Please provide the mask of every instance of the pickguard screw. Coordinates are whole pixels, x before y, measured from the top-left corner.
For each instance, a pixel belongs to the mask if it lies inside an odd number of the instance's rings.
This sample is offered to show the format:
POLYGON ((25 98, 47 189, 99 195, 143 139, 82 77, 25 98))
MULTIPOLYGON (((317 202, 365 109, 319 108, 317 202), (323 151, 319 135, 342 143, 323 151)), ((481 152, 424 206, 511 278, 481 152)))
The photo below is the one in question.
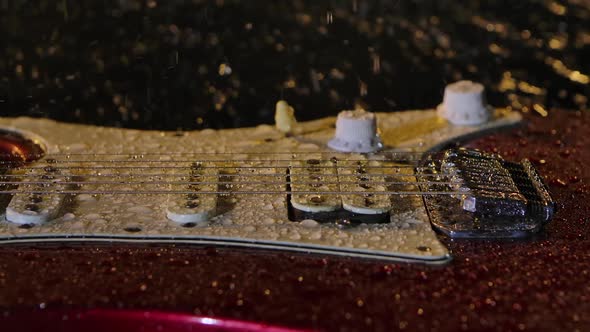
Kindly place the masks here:
POLYGON ((344 229, 353 227, 353 225, 351 221, 347 219, 339 219, 335 221, 336 226, 341 229, 344 229))

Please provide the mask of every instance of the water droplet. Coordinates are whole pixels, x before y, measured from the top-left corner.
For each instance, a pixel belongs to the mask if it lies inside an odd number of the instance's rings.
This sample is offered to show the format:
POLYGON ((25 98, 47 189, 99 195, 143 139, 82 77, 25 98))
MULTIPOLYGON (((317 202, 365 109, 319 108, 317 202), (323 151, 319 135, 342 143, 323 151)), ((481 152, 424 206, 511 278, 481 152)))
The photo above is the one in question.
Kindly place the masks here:
POLYGON ((319 225, 318 222, 312 219, 304 219, 306 220, 302 220, 300 223, 301 226, 310 228, 317 227, 319 225))

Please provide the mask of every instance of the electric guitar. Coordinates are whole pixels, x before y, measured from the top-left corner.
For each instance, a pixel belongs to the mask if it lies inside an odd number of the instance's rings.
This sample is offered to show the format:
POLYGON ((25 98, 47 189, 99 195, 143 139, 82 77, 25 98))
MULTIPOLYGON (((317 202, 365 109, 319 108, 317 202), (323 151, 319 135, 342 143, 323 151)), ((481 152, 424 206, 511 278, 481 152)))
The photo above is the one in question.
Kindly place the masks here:
POLYGON ((497 149, 506 159, 491 155, 471 156, 471 149, 439 154, 445 140, 472 139, 476 132, 520 123, 521 116, 511 113, 500 115, 483 127, 454 127, 437 118, 433 111, 377 115, 385 149, 374 155, 353 155, 327 151, 323 144, 332 137, 334 118, 304 124, 300 137, 287 137, 270 126, 243 129, 187 133, 134 131, 75 125, 26 118, 0 119, 3 129, 4 172, 2 176, 5 208, 17 212, 2 222, 2 305, 9 318, 15 307, 50 309, 66 306, 83 307, 156 308, 185 311, 203 315, 261 321, 295 327, 327 329, 346 326, 352 329, 486 329, 492 326, 507 328, 578 328, 588 323, 583 313, 589 308, 577 298, 585 296, 585 245, 583 224, 587 209, 576 200, 563 200, 571 185, 573 197, 584 198, 586 190, 580 155, 586 138, 573 139, 589 120, 581 114, 560 112, 550 119, 532 119, 534 124, 499 135, 488 135, 474 144, 488 151, 497 149), (475 157, 504 166, 491 177, 528 169, 527 163, 510 163, 527 156, 541 171, 529 173, 532 180, 540 173, 553 191, 557 189, 559 212, 546 226, 550 205, 526 204, 519 198, 498 201, 507 209, 492 210, 497 205, 473 193, 477 188, 467 184, 458 157, 475 157), (496 219, 435 219, 448 211, 471 214, 472 204, 486 212, 478 216, 504 215, 500 220, 522 220, 522 228, 511 232, 496 219), (193 194, 205 196, 216 204, 204 214, 184 205, 190 211, 174 214, 177 201, 184 203, 193 194), (496 230, 503 237, 538 231, 542 232, 523 240, 451 240, 450 236, 492 236, 496 230), (406 203, 386 207, 387 213, 359 214, 344 208, 348 195, 353 202, 375 201, 364 212, 375 212, 394 201, 406 203), (26 204, 48 207, 55 201, 57 208, 45 218, 23 219, 26 204), (336 181, 323 181, 318 188, 306 171, 330 171, 336 181), (368 198, 362 185, 386 188, 368 198), (298 210, 293 203, 298 194, 309 198, 298 210), (329 205, 337 197, 335 211, 316 211, 329 205), (466 232, 454 232, 460 225, 477 226, 466 232), (423 263, 447 264, 443 269, 428 267, 423 263), (383 260, 421 262, 417 264, 387 263, 383 260), (334 254, 378 259, 337 258, 334 254), (204 249, 183 245, 204 242, 204 249), (534 218, 517 219, 521 211, 534 218), (434 209, 449 202, 449 210, 434 209), (379 247, 395 241, 398 247, 379 247), (279 308, 297 307, 296 313, 279 308), (294 250, 317 254, 291 254, 294 250), (375 181, 360 180, 366 174, 375 181), (36 292, 27 296, 32 284, 36 292))
POLYGON ((506 162, 501 157, 468 150, 451 150, 438 155, 433 152, 448 142, 486 130, 515 124, 521 119, 518 114, 498 110, 492 121, 480 126, 453 126, 429 110, 378 115, 386 149, 368 154, 336 152, 324 147, 333 132, 333 119, 324 119, 301 125, 297 135, 286 136, 271 126, 231 130, 173 133, 99 128, 23 118, 3 120, 7 141, 20 133, 26 152, 11 153, 3 162, 2 188, 5 197, 4 220, 0 225, 0 241, 7 243, 24 242, 109 241, 199 243, 323 253, 425 263, 446 263, 452 257, 436 236, 431 226, 451 236, 472 237, 512 237, 534 232, 551 219, 554 204, 541 178, 530 163, 519 164, 506 162))

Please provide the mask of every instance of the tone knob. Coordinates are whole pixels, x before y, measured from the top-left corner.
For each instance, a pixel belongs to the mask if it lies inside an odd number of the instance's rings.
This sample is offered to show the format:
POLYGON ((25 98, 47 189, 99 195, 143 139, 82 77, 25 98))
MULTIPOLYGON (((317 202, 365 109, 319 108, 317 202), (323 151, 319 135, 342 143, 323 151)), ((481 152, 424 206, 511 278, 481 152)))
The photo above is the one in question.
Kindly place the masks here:
POLYGON ((437 107, 437 111, 440 116, 446 119, 451 123, 455 125, 478 125, 487 121, 490 117, 490 108, 485 104, 484 87, 482 84, 464 80, 447 85, 445 89, 443 103, 437 107))
POLYGON ((336 125, 335 137, 328 142, 328 147, 335 150, 345 152, 353 152, 364 153, 373 152, 379 150, 382 146, 381 140, 377 133, 376 118, 375 114, 362 110, 357 110, 353 111, 344 111, 340 112, 337 118, 336 125))

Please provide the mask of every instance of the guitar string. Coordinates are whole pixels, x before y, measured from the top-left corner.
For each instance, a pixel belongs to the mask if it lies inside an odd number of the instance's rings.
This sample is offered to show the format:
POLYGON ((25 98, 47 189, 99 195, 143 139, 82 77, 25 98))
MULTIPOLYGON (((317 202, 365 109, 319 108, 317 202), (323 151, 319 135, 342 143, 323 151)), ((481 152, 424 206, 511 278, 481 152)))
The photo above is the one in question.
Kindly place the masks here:
POLYGON ((443 195, 464 195, 466 192, 454 191, 431 191, 427 192, 421 191, 381 191, 377 192, 357 191, 304 191, 282 190, 273 190, 255 191, 251 190, 237 191, 198 191, 200 192, 185 190, 121 190, 117 191, 109 190, 56 190, 49 192, 42 190, 20 190, 8 190, 2 191, 2 194, 8 194, 12 195, 17 194, 36 195, 78 195, 82 194, 95 195, 122 195, 126 194, 133 195, 187 195, 191 194, 204 195, 230 195, 228 194, 239 195, 358 195, 365 196, 369 194, 376 195, 406 196, 443 195))
MULTIPOLYGON (((308 159, 275 159, 263 160, 241 159, 211 159, 177 160, 82 160, 54 161, 43 163, 42 165, 86 164, 166 164, 195 164, 199 165, 206 164, 224 163, 228 164, 232 163, 241 164, 270 163, 275 163, 286 166, 292 163, 309 163, 319 159, 310 158, 308 159)), ((391 167, 393 165, 371 165, 368 163, 401 164, 396 166, 413 167, 410 163, 418 165, 417 161, 405 160, 381 160, 377 159, 363 160, 343 160, 337 159, 335 163, 353 166, 363 166, 377 168, 391 167)), ((22 167, 31 168, 40 167, 40 164, 21 166, 22 162, 13 161, 15 162, 0 162, 0 168, 5 169, 22 167)), ((328 160, 319 160, 322 162, 328 162, 328 160)), ((111 167, 110 165, 104 167, 111 167)))
MULTIPOLYGON (((203 159, 184 159, 180 160, 144 159, 144 155, 155 156, 162 156, 168 158, 176 155, 172 154, 107 154, 102 155, 96 154, 58 154, 48 155, 43 159, 37 161, 41 162, 50 160, 53 163, 99 162, 104 163, 135 163, 154 163, 209 162, 255 162, 252 158, 244 159, 227 159, 226 155, 240 156, 247 155, 262 155, 266 157, 276 155, 280 157, 286 154, 290 154, 293 158, 283 159, 273 158, 264 161, 283 162, 287 162, 306 161, 310 159, 316 159, 311 156, 309 158, 299 159, 294 158, 296 154, 290 153, 269 153, 260 152, 256 153, 223 153, 201 154, 194 154, 197 156, 222 156, 225 158, 219 159, 213 159, 209 158, 203 159), (127 158, 129 159, 105 159, 104 156, 118 156, 127 158), (70 159, 72 156, 96 158, 97 159, 70 159)), ((349 159, 347 154, 343 158, 341 154, 329 153, 340 162, 376 161, 389 162, 418 162, 424 158, 408 158, 407 155, 416 155, 424 157, 426 154, 396 154, 394 158, 394 154, 384 155, 380 154, 366 159, 349 159)), ((23 158, 27 160, 40 159, 40 156, 28 156, 0 155, 0 165, 16 165, 24 163, 23 158), (18 160, 7 159, 6 157, 19 158, 18 160)), ((312 155, 325 154, 324 152, 313 152, 312 155)), ((180 156, 188 156, 181 153, 180 156)))
MULTIPOLYGON (((314 185, 327 186, 332 185, 362 187, 362 185, 371 186, 360 191, 329 190, 333 192, 344 194, 348 193, 365 194, 416 194, 421 193, 425 195, 432 194, 434 190, 419 191, 405 190, 371 190, 373 186, 382 186, 386 187, 397 186, 409 186, 413 189, 417 186, 427 187, 444 185, 451 186, 458 184, 454 182, 440 181, 325 181, 321 182, 313 181, 289 181, 285 179, 280 181, 157 181, 72 181, 8 181, 0 182, 0 185, 7 187, 20 185, 19 189, 4 189, 1 193, 38 193, 50 194, 54 192, 63 193, 62 188, 51 191, 47 190, 52 188, 59 187, 77 186, 76 190, 71 192, 79 194, 91 190, 81 188, 85 186, 92 186, 109 185, 109 187, 124 186, 128 187, 139 186, 144 189, 150 186, 174 186, 221 185, 233 188, 219 191, 205 191, 200 188, 193 188, 183 191, 165 189, 170 193, 187 193, 200 194, 238 192, 242 193, 244 191, 232 189, 247 186, 284 186, 288 184, 292 186, 303 186, 314 185), (34 185, 48 188, 43 190, 36 190, 26 187, 34 185)), ((509 194, 515 191, 500 190, 496 188, 484 185, 473 189, 484 189, 491 192, 509 194)), ((449 194, 467 194, 463 190, 447 189, 443 191, 449 194)), ((309 192, 326 194, 326 191, 317 189, 309 192)), ((143 190, 139 189, 143 192, 151 192, 155 189, 143 190)), ((255 193, 265 193, 265 191, 256 190, 255 193)), ((109 190, 110 193, 117 193, 117 190, 109 190)), ((279 192, 287 192, 282 190, 279 192)))
MULTIPOLYGON (((143 178, 166 177, 190 177, 191 173, 144 173, 140 174, 130 173, 105 173, 97 172, 95 173, 78 173, 68 174, 46 173, 7 174, 0 175, 0 179, 7 178, 7 179, 22 178, 37 178, 46 175, 50 175, 56 179, 63 178, 67 178, 79 176, 81 177, 104 178, 143 178)), ((444 176, 450 176, 454 175, 450 173, 422 174, 413 174, 395 173, 391 174, 387 173, 365 173, 363 174, 321 174, 322 177, 352 176, 375 177, 387 177, 391 178, 404 177, 417 177, 424 178, 444 176)), ((270 177, 285 176, 286 173, 247 173, 241 174, 223 173, 219 173, 219 176, 228 177, 270 177)), ((207 177, 212 175, 203 175, 207 177)))
MULTIPOLYGON (((212 185, 225 185, 229 187, 252 186, 269 186, 276 185, 309 186, 318 185, 318 187, 333 185, 352 186, 365 188, 364 192, 369 193, 378 192, 362 186, 382 186, 386 187, 397 186, 436 186, 445 185, 452 186, 458 184, 453 182, 438 182, 434 181, 408 182, 367 181, 360 182, 356 181, 319 182, 305 181, 284 181, 244 181, 240 182, 224 181, 202 181, 198 182, 160 181, 139 182, 101 181, 75 181, 61 182, 27 181, 21 182, 17 181, 1 182, 0 185, 9 186, 19 185, 28 186, 34 185, 47 187, 58 186, 77 186, 80 188, 83 186, 95 186, 108 185, 111 187, 124 186, 128 187, 137 186, 144 188, 151 186, 181 186, 212 185)), ((483 185, 485 186, 478 186, 472 189, 483 189, 494 190, 495 193, 515 193, 515 191, 500 190, 496 187, 483 185)), ((192 192, 199 193, 203 191, 196 188, 191 188, 192 192)), ((0 193, 5 193, 9 191, 3 190, 0 193)), ((20 188, 21 191, 26 191, 27 189, 20 188)))
MULTIPOLYGON (((65 167, 57 167, 49 165, 45 166, 33 167, 18 169, 30 172, 42 171, 46 174, 58 173, 61 171, 68 173, 72 171, 81 175, 85 175, 85 172, 94 171, 100 173, 105 170, 114 172, 122 170, 155 170, 159 172, 187 170, 185 171, 212 170, 223 174, 226 170, 240 172, 260 170, 268 170, 289 169, 296 170, 303 169, 308 170, 310 175, 320 173, 316 175, 329 175, 321 172, 322 170, 349 171, 358 171, 355 173, 341 175, 355 175, 394 176, 410 176, 414 175, 421 176, 420 172, 431 172, 440 176, 452 176, 457 174, 450 172, 439 172, 435 167, 412 167, 396 166, 392 167, 382 166, 375 167, 351 166, 319 166, 315 165, 289 166, 283 165, 243 166, 203 166, 199 167, 185 166, 156 167, 148 166, 87 166, 65 167), (372 170, 390 170, 394 171, 413 170, 412 174, 398 173, 368 173, 372 170), (417 175, 415 171, 418 171, 417 175)), ((472 168, 471 172, 479 174, 484 177, 494 176, 498 178, 509 178, 509 174, 500 173, 491 171, 485 168, 472 168)), ((131 174, 139 176, 145 176, 141 173, 131 174)), ((26 174, 6 174, 21 176, 26 174)), ((252 174, 255 176, 266 174, 252 174)), ((10 169, 10 171, 16 171, 16 169, 10 169)), ((4 171, 9 171, 9 169, 4 169, 4 171)), ((188 171, 186 175, 191 175, 188 171)), ((40 172, 35 174, 42 175, 40 172)))
MULTIPOLYGON (((392 169, 417 168, 409 165, 366 165, 370 160, 363 159, 359 160, 339 160, 337 165, 322 166, 311 164, 299 166, 295 165, 265 165, 237 166, 233 165, 221 166, 164 166, 82 166, 64 167, 51 165, 27 167, 23 169, 32 170, 42 169, 46 171, 48 166, 53 171, 62 170, 146 169, 160 169, 165 171, 172 169, 232 169, 238 171, 244 169, 273 169, 283 168, 288 169, 307 168, 319 169, 326 168, 339 170, 350 169, 392 169), (342 163, 357 163, 350 166, 341 165, 342 163)), ((58 185, 62 186, 75 185, 81 186, 103 184, 132 186, 137 185, 189 185, 208 184, 249 185, 284 185, 288 184, 297 185, 318 184, 318 182, 270 181, 252 181, 248 182, 224 181, 207 182, 199 181, 153 181, 148 182, 142 181, 66 181, 54 183, 45 181, 8 181, 0 183, 6 185, 26 184, 33 185, 58 185)), ((365 190, 361 192, 327 191, 314 191, 305 192, 297 191, 292 194, 361 194, 365 195, 370 193, 396 195, 426 195, 435 194, 435 191, 369 191, 365 190)), ((156 160, 147 160, 139 158, 128 160, 68 160, 52 161, 52 163, 136 163, 178 163, 184 161, 156 160)), ((364 173, 362 174, 317 174, 323 177, 338 177, 355 176, 372 177, 379 176, 390 177, 394 176, 405 177, 411 176, 420 177, 448 175, 444 174, 376 174, 364 173)), ((414 181, 410 182, 374 181, 361 181, 365 184, 402 185, 451 185, 453 182, 434 182, 414 181)), ((226 190, 205 192, 199 190, 198 194, 206 194, 249 193, 253 194, 274 193, 289 193, 285 190, 277 191, 244 191, 226 190)), ((296 163, 294 162, 308 163, 309 159, 300 160, 295 159, 275 160, 265 160, 255 161, 238 159, 230 162, 247 162, 254 163, 269 162, 274 163, 283 162, 296 163)), ((195 194, 194 190, 186 191, 143 190, 128 193, 138 193, 195 194)), ((322 182, 321 185, 344 185, 348 184, 359 185, 359 181, 351 182, 322 182)), ((4 193, 48 193, 44 191, 27 191, 21 189, 17 190, 2 191, 4 193)), ((111 190, 107 191, 96 191, 92 193, 105 193, 115 194, 128 192, 111 190)), ((228 160, 209 160, 200 161, 188 160, 183 162, 198 163, 203 163, 228 160)), ((251 176, 285 176, 282 174, 247 174, 251 176)), ((464 194, 464 192, 457 192, 445 190, 443 194, 464 194)), ((219 176, 242 176, 246 174, 219 174, 219 176)), ((258 152, 259 155, 276 155, 277 153, 258 152)), ((374 161, 389 163, 396 161, 388 159, 374 161)), ((76 154, 80 155, 97 157, 99 154, 76 154)), ((71 193, 81 194, 84 190, 77 189, 71 193)), ((107 174, 113 177, 121 177, 121 174, 107 174)), ((70 193, 69 191, 60 190, 55 193, 70 193)), ((43 176, 32 174, 26 174, 27 177, 43 176)), ((418 170, 428 170, 428 167, 419 167, 418 170)), ((124 154, 129 159, 136 155, 124 154)), ((163 173, 167 176, 184 176, 163 173)), ((24 176, 20 175, 8 175, 17 178, 24 176)), ((300 174, 300 176, 308 176, 316 174, 300 174)), ((209 155, 218 155, 221 153, 212 153, 209 155)), ((129 174, 130 178, 138 175, 129 174)), ((64 175, 64 177, 70 177, 75 175, 64 175)), ((77 155, 69 153, 65 156, 77 155)), ((100 173, 96 176, 106 176, 100 173)), ((79 176, 88 176, 86 173, 79 176)), ((325 152, 333 155, 333 152, 325 152)), ((420 153, 421 157, 426 154, 420 153)), ((207 176, 205 173, 200 176, 207 176)))
MULTIPOLYGON (((152 156, 176 156, 205 155, 287 155, 312 154, 351 155, 349 153, 327 150, 321 150, 317 151, 250 151, 246 152, 242 151, 212 152, 176 152, 156 153, 148 152, 114 153, 92 153, 58 152, 45 154, 41 153, 30 154, 8 153, 0 153, 0 157, 21 157, 38 158, 54 156, 143 156, 147 155, 152 156)), ((393 155, 421 155, 426 156, 440 154, 436 152, 400 151, 392 150, 383 150, 376 153, 368 155, 384 155, 388 154, 393 155)))
MULTIPOLYGON (((116 169, 161 169, 165 170, 174 169, 180 170, 185 169, 189 170, 194 169, 257 169, 280 168, 303 168, 326 169, 330 169, 334 168, 339 169, 358 169, 359 167, 365 169, 413 169, 417 167, 409 165, 381 166, 365 166, 361 165, 345 166, 338 166, 334 165, 326 166, 321 166, 312 164, 302 165, 252 165, 244 166, 228 165, 202 166, 173 166, 150 166, 126 165, 122 166, 118 165, 114 166, 107 166, 101 165, 95 166, 91 165, 71 166, 64 167, 58 166, 53 166, 53 164, 47 164, 47 165, 28 167, 23 167, 18 169, 31 170, 45 170, 49 168, 56 170, 71 170, 116 169)), ((434 170, 434 167, 418 167, 419 170, 424 170, 429 169, 434 170)), ((7 170, 11 170, 16 168, 0 167, 0 169, 7 170)))
MULTIPOLYGON (((44 181, 1 181, 0 185, 9 186, 29 186, 33 185, 51 187, 62 186, 60 187, 77 185, 79 187, 93 185, 126 186, 140 186, 144 188, 148 186, 160 186, 165 185, 170 186, 211 185, 244 186, 249 185, 262 186, 279 185, 283 186, 289 184, 296 186, 299 185, 349 185, 360 186, 365 185, 369 186, 381 185, 386 187, 403 185, 412 187, 419 186, 447 185, 450 186, 457 185, 457 182, 447 181, 423 181, 419 180, 405 181, 397 181, 385 180, 381 181, 361 180, 358 177, 377 178, 374 174, 325 174, 320 177, 340 178, 343 179, 354 178, 359 179, 354 181, 322 181, 288 180, 285 178, 278 181, 246 181, 240 178, 241 174, 230 174, 238 177, 229 181, 225 181, 220 179, 213 181, 198 181, 194 180, 182 181, 175 181, 155 180, 151 179, 147 181, 116 181, 94 180, 68 180, 71 178, 75 179, 75 176, 63 176, 62 179, 69 179, 65 181, 54 180, 53 175, 49 175, 51 178, 44 181)), ((415 177, 407 174, 386 174, 385 179, 390 175, 396 175, 403 178, 415 177)), ((201 176, 207 178, 221 178, 225 175, 215 174, 201 176)), ((285 174, 263 174, 275 178, 283 178, 285 174)), ((488 186, 480 186, 476 189, 486 189, 492 191, 501 192, 488 186)), ((204 193, 192 187, 190 192, 195 192, 204 193)), ((377 192, 372 190, 363 190, 364 193, 377 192)), ((245 175, 258 177, 260 175, 254 174, 245 174, 245 175)), ((310 174, 300 176, 306 179, 310 174)), ((23 192, 27 190, 22 188, 17 190, 23 192)), ((424 192, 429 194, 433 190, 429 190, 424 192)), ((77 188, 78 193, 83 189, 77 188)), ((44 176, 42 175, 36 175, 35 177, 44 176)), ((2 192, 6 193, 9 191, 5 190, 2 192)), ((461 190, 457 193, 464 193, 461 190)), ((408 190, 403 190, 403 192, 408 192, 408 190)), ((417 178, 422 177, 418 174, 417 178)), ((451 192, 448 189, 444 191, 451 192)), ((47 193, 47 189, 43 192, 47 193)))
MULTIPOLYGON (((245 160, 241 159, 235 160, 180 160, 144 160, 140 159, 122 160, 54 160, 50 163, 45 160, 49 165, 42 165, 22 167, 16 168, 29 170, 44 169, 50 166, 53 170, 114 169, 152 169, 159 168, 163 170, 174 169, 188 169, 201 168, 224 169, 262 169, 283 167, 296 168, 301 168, 312 167, 316 169, 331 168, 344 169, 348 168, 353 169, 393 169, 415 168, 422 171, 435 168, 422 166, 418 167, 411 165, 372 165, 367 163, 372 162, 388 163, 403 162, 408 162, 408 160, 368 160, 364 159, 358 160, 354 159, 350 160, 338 160, 338 164, 325 166, 310 164, 310 160, 318 160, 311 158, 306 159, 296 159, 266 160, 254 161, 250 159, 245 160), (175 166, 163 166, 145 165, 141 166, 133 165, 125 165, 121 166, 105 165, 107 163, 129 164, 140 163, 172 163, 176 164, 185 162, 199 165, 175 166), (204 163, 216 163, 214 162, 239 163, 237 162, 260 163, 272 163, 269 165, 201 165, 204 163), (52 166, 55 164, 62 164, 65 163, 83 163, 92 164, 99 163, 103 165, 77 165, 64 167, 62 166, 52 166), (291 165, 299 162, 305 165, 291 165), (288 165, 282 165, 283 161, 289 163, 288 165)), ((0 170, 16 169, 13 167, 0 167, 0 170)), ((0 161, 0 164, 11 164, 11 162, 0 161)))
POLYGON ((65 181, 61 182, 41 181, 6 181, 0 182, 0 185, 107 185, 152 185, 212 185, 217 184, 226 185, 283 185, 287 184, 294 185, 368 185, 452 185, 457 183, 451 182, 442 182, 430 181, 412 182, 408 181, 402 182, 380 181, 331 181, 327 182, 307 181, 291 181, 285 180, 283 181, 243 181, 239 182, 231 181, 131 181, 127 182, 115 181, 65 181))
MULTIPOLYGON (((215 173, 209 174, 181 174, 159 173, 131 174, 118 174, 110 173, 104 174, 100 173, 96 174, 81 173, 77 174, 67 174, 43 173, 29 174, 10 174, 0 175, 0 184, 12 184, 11 182, 24 184, 26 180, 18 180, 21 179, 33 179, 37 178, 48 177, 46 180, 55 180, 66 179, 66 181, 54 181, 52 182, 67 183, 69 178, 119 178, 123 179, 127 178, 131 180, 137 179, 141 181, 127 181, 127 183, 142 182, 142 178, 147 178, 151 182, 156 178, 173 178, 210 177, 247 178, 284 177, 286 173, 272 173, 252 174, 254 173, 238 174, 215 173)), ((437 178, 452 177, 456 174, 450 173, 422 174, 386 173, 354 173, 342 174, 332 173, 328 174, 322 173, 306 173, 302 174, 291 174, 291 176, 302 177, 307 177, 316 176, 322 178, 377 178, 382 177, 391 179, 412 177, 421 179, 424 178, 437 178)), ((399 181, 385 181, 382 183, 397 184, 410 184, 425 181, 407 181, 403 182, 399 181)), ((493 174, 497 176, 494 180, 510 179, 509 175, 493 174)), ((183 181, 182 183, 188 184, 195 183, 202 183, 199 181, 183 181)), ((356 182, 368 183, 376 181, 364 180, 360 180, 356 182)), ((444 181, 430 181, 434 183, 444 184, 444 181)), ((85 180, 85 184, 93 181, 85 180)), ((50 181, 41 181, 44 183, 50 183, 50 181)), ((118 184, 122 181, 116 181, 118 184)))
MULTIPOLYGON (((100 185, 119 186, 140 186, 144 188, 148 186, 160 186, 164 185, 169 186, 212 185, 226 185, 232 187, 238 187, 250 185, 261 186, 279 185, 284 186, 288 184, 295 185, 349 185, 359 186, 363 185, 382 185, 386 187, 404 185, 413 187, 418 186, 449 185, 449 186, 456 185, 456 182, 440 181, 324 181, 320 182, 316 181, 288 180, 286 179, 278 181, 244 181, 239 179, 237 180, 225 181, 221 180, 211 181, 164 181, 160 180, 138 181, 99 181, 95 180, 59 181, 15 181, 6 181, 0 182, 0 185, 11 187, 18 185, 23 186, 18 189, 2 190, 2 193, 6 193, 20 192, 24 193, 31 192, 38 192, 25 187, 30 185, 44 186, 47 188, 56 187, 100 185)), ((395 191, 387 190, 382 191, 370 190, 362 190, 363 194, 374 193, 392 194, 401 193, 418 193, 407 190, 399 190, 395 191)), ((332 177, 349 178, 358 178, 360 175, 351 175, 325 174, 332 177)), ((180 193, 195 193, 204 194, 209 192, 193 188, 189 189, 180 193)), ((512 193, 512 191, 504 191, 484 186, 483 189, 497 192, 512 193)), ((465 194, 465 191, 456 191, 448 189, 444 191, 450 194, 465 194)), ((265 174, 276 178, 286 176, 282 174, 265 174)), ((74 192, 78 194, 88 190, 79 188, 74 192)), ((422 191, 425 195, 433 192, 433 190, 422 191)), ((46 194, 51 193, 46 190, 40 190, 38 191, 46 194)), ((215 175, 205 175, 202 177, 218 177, 215 175)), ((236 192, 236 190, 226 190, 221 192, 236 192)), ((111 193, 116 193, 116 190, 110 190, 111 193)), ((341 190, 336 190, 340 193, 346 193, 341 190)), ((314 192, 325 192, 318 190, 314 190, 314 192)), ((413 176, 403 174, 404 177, 413 176)), ((255 191, 262 193, 265 191, 255 191)), ((171 190, 170 193, 176 193, 171 190)))
MULTIPOLYGON (((266 173, 260 174, 225 174, 221 173, 205 174, 171 174, 167 173, 129 174, 60 174, 47 172, 43 174, 9 174, 3 175, 0 177, 8 180, 0 181, 0 184, 10 185, 15 184, 49 184, 53 183, 65 185, 68 184, 77 184, 81 185, 98 184, 133 185, 137 184, 148 185, 157 183, 162 184, 214 184, 201 181, 156 181, 150 178, 149 182, 143 181, 99 181, 95 180, 75 181, 18 181, 18 179, 35 178, 46 176, 52 177, 48 180, 62 179, 66 179, 78 177, 83 177, 99 178, 104 177, 137 179, 159 177, 178 177, 182 178, 198 176, 207 177, 215 176, 235 178, 246 177, 280 177, 285 176, 285 173, 277 174, 270 174, 266 173)), ((446 176, 452 176, 453 174, 440 173, 434 174, 374 173, 357 173, 339 174, 335 173, 325 174, 308 173, 306 174, 292 174, 292 176, 298 176, 303 177, 316 176, 324 178, 340 178, 355 177, 374 178, 378 177, 393 178, 404 178, 409 177, 424 178, 446 176)), ((433 181, 378 181, 361 180, 353 182, 321 182, 324 184, 357 184, 361 183, 368 184, 401 185, 440 184, 453 184, 453 182, 433 181)), ((246 181, 219 181, 213 182, 219 184, 227 183, 236 184, 263 184, 267 185, 291 183, 310 184, 318 184, 317 180, 313 182, 293 181, 269 181, 247 182, 246 181)), ((232 169, 237 170, 237 167, 231 167, 232 169)), ((502 174, 496 174, 499 178, 502 174)), ((268 169, 272 167, 264 167, 268 169)))
MULTIPOLYGON (((294 167, 287 166, 235 167, 201 167, 197 168, 189 167, 160 168, 154 167, 149 167, 145 168, 128 166, 124 167, 97 167, 57 168, 50 166, 24 169, 30 171, 44 170, 46 173, 40 173, 10 174, 0 175, 0 178, 19 178, 40 177, 44 175, 48 175, 56 177, 88 176, 93 177, 123 177, 136 178, 162 176, 176 176, 180 177, 185 176, 191 176, 191 173, 179 174, 161 173, 161 171, 174 170, 191 170, 210 169, 219 171, 219 176, 240 177, 254 177, 277 176, 283 176, 287 169, 334 169, 336 173, 316 173, 292 174, 296 176, 310 176, 315 175, 324 177, 351 176, 374 177, 387 177, 391 178, 412 176, 419 177, 451 177, 457 175, 454 173, 414 173, 410 174, 402 173, 343 173, 337 174, 339 170, 358 170, 358 167, 317 167, 313 165, 294 167), (238 174, 224 173, 219 170, 224 169, 228 169, 236 172, 259 169, 283 169, 284 167, 285 172, 269 174, 270 173, 252 173, 238 174), (160 170, 160 173, 145 173, 126 174, 100 173, 104 170, 120 170, 139 169, 160 170), (71 171, 76 169, 80 173, 60 174, 56 171, 71 171), (93 171, 98 173, 92 174, 84 173, 84 171, 93 171), (52 167, 50 172, 46 171, 46 167, 52 167)), ((510 176, 507 174, 489 172, 484 169, 479 171, 483 179, 487 176, 494 175, 496 180, 503 179, 509 180, 510 176)), ((390 169, 397 170, 410 169, 414 170, 414 168, 383 167, 375 167, 374 169, 390 169)), ((417 171, 437 171, 433 168, 418 168, 417 171)), ((366 171, 374 168, 366 167, 361 168, 366 171)), ((201 176, 207 176, 207 174, 197 174, 201 176)))
POLYGON ((22 162, 23 158, 33 161, 42 161, 46 160, 59 161, 72 161, 80 160, 85 161, 92 158, 102 161, 119 161, 123 160, 136 161, 185 161, 190 162, 199 157, 206 157, 205 161, 217 156, 224 158, 218 160, 228 160, 227 155, 236 157, 237 159, 246 158, 241 160, 248 161, 254 160, 250 156, 263 157, 269 160, 293 160, 298 158, 302 159, 308 159, 315 155, 320 155, 322 156, 327 154, 331 157, 344 161, 371 160, 387 160, 391 161, 400 160, 415 160, 427 158, 431 158, 435 155, 420 153, 413 154, 397 153, 364 155, 356 154, 367 159, 358 159, 350 158, 351 154, 337 153, 311 152, 295 153, 254 153, 244 152, 242 153, 222 153, 200 154, 183 154, 179 155, 171 154, 144 154, 140 153, 134 154, 62 154, 36 155, 4 155, 0 154, 0 163, 9 163, 22 162), (176 160, 168 159, 174 157, 180 157, 185 159, 176 160), (150 159, 145 157, 159 157, 158 159, 150 159), (287 156, 291 157, 287 159, 283 159, 287 156), (73 159, 73 157, 78 158, 83 159, 73 159), (309 158, 305 158, 305 156, 310 156, 309 158))
POLYGON ((152 158, 128 158, 130 157, 121 158, 47 158, 34 160, 27 159, 26 163, 24 159, 11 159, 0 157, 0 165, 15 165, 43 163, 63 164, 97 162, 98 163, 195 163, 218 162, 240 162, 244 163, 255 162, 304 162, 308 160, 318 160, 323 162, 332 161, 337 161, 343 163, 372 162, 409 163, 418 163, 425 160, 433 160, 429 159, 405 157, 393 158, 384 158, 381 156, 368 157, 363 159, 351 159, 334 156, 323 157, 319 155, 303 157, 283 158, 279 155, 274 158, 253 156, 247 157, 242 156, 233 158, 224 156, 201 157, 189 158, 175 159, 170 156, 165 156, 156 159, 152 158))

